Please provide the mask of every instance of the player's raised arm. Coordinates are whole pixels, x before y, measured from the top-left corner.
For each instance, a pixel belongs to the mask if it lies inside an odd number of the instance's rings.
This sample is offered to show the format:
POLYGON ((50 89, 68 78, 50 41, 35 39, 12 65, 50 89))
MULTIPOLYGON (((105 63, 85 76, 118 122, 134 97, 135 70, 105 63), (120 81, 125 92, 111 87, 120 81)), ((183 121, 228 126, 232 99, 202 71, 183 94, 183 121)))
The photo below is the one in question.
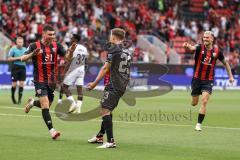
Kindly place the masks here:
POLYGON ((105 62, 104 66, 101 68, 99 72, 97 77, 96 78, 94 82, 92 82, 88 83, 87 88, 90 89, 90 90, 95 88, 96 86, 106 74, 109 70, 110 68, 110 63, 109 62, 105 62))
POLYGON ((190 50, 192 52, 196 50, 197 49, 196 45, 191 45, 190 43, 186 42, 184 42, 183 45, 184 48, 190 50))
POLYGON ((74 52, 77 46, 77 43, 73 43, 67 51, 66 55, 65 56, 65 60, 70 61, 71 60, 73 56, 73 52, 74 52))

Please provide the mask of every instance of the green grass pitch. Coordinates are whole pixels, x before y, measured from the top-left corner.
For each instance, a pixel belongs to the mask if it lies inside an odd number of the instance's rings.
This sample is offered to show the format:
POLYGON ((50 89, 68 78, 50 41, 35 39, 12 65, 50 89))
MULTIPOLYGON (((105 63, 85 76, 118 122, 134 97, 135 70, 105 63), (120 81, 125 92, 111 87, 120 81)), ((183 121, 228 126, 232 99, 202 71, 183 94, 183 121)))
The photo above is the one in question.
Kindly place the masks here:
MULTIPOLYGON (((133 107, 129 107, 122 100, 113 114, 114 124, 114 134, 117 145, 117 149, 96 149, 97 145, 88 144, 87 140, 95 134, 99 129, 100 119, 82 122, 68 122, 58 119, 52 112, 54 127, 61 131, 62 135, 58 141, 52 141, 44 123, 41 117, 41 113, 37 108, 33 110, 27 115, 23 112, 23 105, 20 106, 11 104, 10 95, 10 90, 0 90, 0 160, 74 160, 78 159, 91 160, 240 160, 240 106, 239 91, 215 91, 208 105, 208 113, 204 122, 203 132, 198 132, 194 131, 194 126, 196 122, 199 107, 194 107, 190 106, 190 93, 186 91, 173 91, 165 95, 157 97, 142 99, 137 99, 137 105, 133 107)), ((85 96, 83 106, 83 111, 86 111, 98 105, 98 100, 86 97, 85 96)), ((31 96, 35 94, 31 91, 24 91, 23 103, 31 96)), ((55 95, 55 103, 59 95, 55 95)), ((53 111, 55 104, 51 108, 53 111)))

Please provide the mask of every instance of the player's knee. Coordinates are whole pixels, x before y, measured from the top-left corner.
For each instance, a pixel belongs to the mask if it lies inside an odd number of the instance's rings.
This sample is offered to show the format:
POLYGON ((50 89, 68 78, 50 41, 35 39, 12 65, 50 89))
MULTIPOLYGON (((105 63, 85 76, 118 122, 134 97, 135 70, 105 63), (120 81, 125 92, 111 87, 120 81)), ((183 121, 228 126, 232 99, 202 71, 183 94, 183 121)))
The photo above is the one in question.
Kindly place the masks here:
POLYGON ((203 98, 202 101, 202 105, 206 106, 205 105, 207 104, 208 100, 208 98, 203 98))
POLYGON ((198 101, 194 101, 190 104, 193 106, 196 106, 198 103, 198 101))
POLYGON ((40 103, 41 104, 41 108, 49 108, 49 101, 47 100, 41 100, 40 103))
POLYGON ((19 83, 19 87, 24 87, 24 82, 22 81, 20 82, 19 83))
POLYGON ((103 108, 102 109, 100 112, 101 116, 103 117, 107 115, 111 115, 111 111, 107 109, 103 108))
POLYGON ((12 87, 16 88, 17 87, 17 83, 15 81, 13 84, 12 82, 12 87))

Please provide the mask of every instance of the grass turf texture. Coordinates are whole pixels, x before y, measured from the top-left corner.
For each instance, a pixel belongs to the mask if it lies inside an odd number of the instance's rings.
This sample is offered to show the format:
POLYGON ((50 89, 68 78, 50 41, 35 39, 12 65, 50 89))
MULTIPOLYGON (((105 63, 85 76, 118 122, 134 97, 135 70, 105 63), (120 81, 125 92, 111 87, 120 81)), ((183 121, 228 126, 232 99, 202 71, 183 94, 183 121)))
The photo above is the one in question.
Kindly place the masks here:
MULTIPOLYGON (((121 100, 113 115, 114 123, 114 134, 117 144, 117 149, 110 149, 104 150, 100 149, 96 149, 97 145, 89 144, 86 141, 99 130, 99 119, 83 122, 66 122, 59 119, 52 112, 54 126, 61 131, 62 135, 58 141, 52 141, 45 125, 41 117, 41 113, 37 108, 33 110, 27 115, 23 112, 22 106, 12 104, 10 98, 10 91, 1 89, 0 96, 0 160, 31 160, 36 159, 47 160, 51 159, 62 160, 86 159, 87 160, 107 160, 111 159, 116 160, 177 160, 227 160, 225 159, 238 160, 240 157, 240 122, 239 91, 215 91, 208 105, 208 113, 205 119, 204 124, 203 131, 199 132, 193 131, 196 121, 199 107, 190 107, 190 93, 183 91, 173 91, 168 94, 158 97, 142 99, 138 99, 136 107, 129 107, 121 100)), ((98 100, 84 97, 83 111, 86 111, 98 105, 98 100)), ((34 95, 34 93, 30 91, 24 91, 23 102, 27 101, 27 97, 34 95)), ((58 95, 56 93, 55 103, 58 95)), ((53 104, 52 110, 56 104, 53 104)))

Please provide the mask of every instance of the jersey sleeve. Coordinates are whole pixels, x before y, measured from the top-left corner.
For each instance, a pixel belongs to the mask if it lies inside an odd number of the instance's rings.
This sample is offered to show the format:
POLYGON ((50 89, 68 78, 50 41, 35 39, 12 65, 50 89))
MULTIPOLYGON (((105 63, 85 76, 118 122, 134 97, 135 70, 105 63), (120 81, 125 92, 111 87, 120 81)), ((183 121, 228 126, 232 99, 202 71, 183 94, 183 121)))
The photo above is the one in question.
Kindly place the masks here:
POLYGON ((28 54, 32 53, 37 47, 35 43, 31 43, 24 53, 25 55, 28 54))
POLYGON ((198 55, 200 53, 201 49, 201 44, 197 44, 195 45, 196 49, 195 54, 198 55))
POLYGON ((223 52, 221 51, 219 51, 218 59, 222 62, 223 62, 225 58, 223 52))
POLYGON ((8 55, 8 57, 14 57, 14 51, 13 47, 12 47, 9 52, 8 55))
POLYGON ((59 43, 57 43, 57 54, 61 56, 65 56, 66 52, 66 51, 63 46, 59 43))

